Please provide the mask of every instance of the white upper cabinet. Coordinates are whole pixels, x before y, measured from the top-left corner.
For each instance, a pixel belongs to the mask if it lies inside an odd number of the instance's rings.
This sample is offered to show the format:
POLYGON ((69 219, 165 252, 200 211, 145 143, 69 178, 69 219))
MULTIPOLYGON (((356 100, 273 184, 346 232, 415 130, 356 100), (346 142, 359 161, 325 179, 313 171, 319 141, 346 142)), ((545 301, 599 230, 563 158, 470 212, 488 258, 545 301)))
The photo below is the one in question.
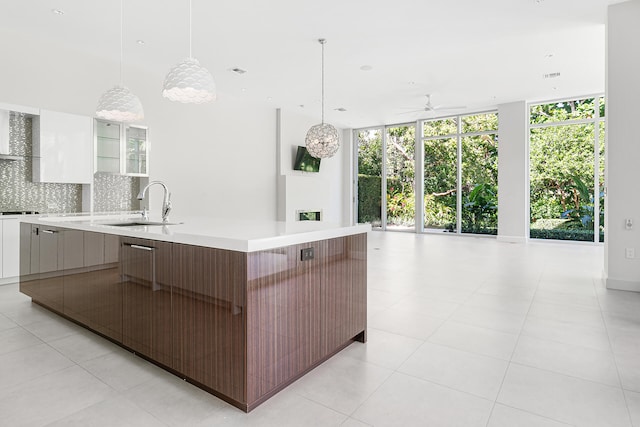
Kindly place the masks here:
POLYGON ((10 132, 9 128, 10 112, 4 110, 0 110, 0 155, 9 155, 9 140, 10 132))
POLYGON ((88 184, 93 182, 93 119, 89 117, 40 109, 40 115, 33 118, 33 182, 88 184))
POLYGON ((25 114, 30 117, 36 116, 39 114, 40 110, 36 108, 13 104, 4 103, 0 102, 0 159, 9 160, 16 160, 23 157, 19 156, 10 155, 10 119, 12 112, 25 114))

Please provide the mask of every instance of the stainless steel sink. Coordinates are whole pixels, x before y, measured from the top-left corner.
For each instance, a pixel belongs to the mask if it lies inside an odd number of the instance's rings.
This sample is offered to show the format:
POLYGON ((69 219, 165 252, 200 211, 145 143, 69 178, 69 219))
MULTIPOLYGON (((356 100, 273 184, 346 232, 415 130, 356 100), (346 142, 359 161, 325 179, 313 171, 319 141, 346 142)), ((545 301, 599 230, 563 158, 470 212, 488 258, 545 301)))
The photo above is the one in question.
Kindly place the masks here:
POLYGON ((183 223, 167 222, 148 221, 140 220, 131 221, 114 223, 103 224, 109 226, 126 227, 133 226, 157 226, 178 225, 183 223))

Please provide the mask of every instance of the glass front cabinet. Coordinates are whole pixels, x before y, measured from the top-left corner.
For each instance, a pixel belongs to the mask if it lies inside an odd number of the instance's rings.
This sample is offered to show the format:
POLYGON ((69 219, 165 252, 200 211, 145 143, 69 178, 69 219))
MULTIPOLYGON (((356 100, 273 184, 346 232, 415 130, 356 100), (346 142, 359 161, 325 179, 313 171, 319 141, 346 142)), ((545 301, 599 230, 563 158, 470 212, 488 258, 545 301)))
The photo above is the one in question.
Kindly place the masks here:
POLYGON ((95 124, 96 164, 96 172, 108 173, 133 176, 148 176, 148 156, 149 152, 148 131, 146 127, 96 119, 95 124))

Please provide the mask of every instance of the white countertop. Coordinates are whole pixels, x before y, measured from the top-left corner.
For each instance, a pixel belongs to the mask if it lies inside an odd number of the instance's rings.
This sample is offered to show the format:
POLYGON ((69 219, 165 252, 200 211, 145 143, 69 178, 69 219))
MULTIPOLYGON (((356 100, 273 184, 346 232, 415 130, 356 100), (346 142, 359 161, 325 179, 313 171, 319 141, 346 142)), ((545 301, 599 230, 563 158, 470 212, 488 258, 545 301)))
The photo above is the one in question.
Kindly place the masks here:
MULTIPOLYGON (((140 225, 123 227, 111 225, 141 219, 140 215, 84 215, 74 216, 44 216, 23 218, 22 222, 94 232, 208 247, 245 252, 251 252, 368 232, 372 228, 367 224, 359 224, 353 226, 311 221, 289 222, 245 220, 204 217, 195 216, 171 219, 172 223, 181 223, 174 225, 140 225)), ((150 220, 160 222, 158 217, 150 220)))
POLYGON ((15 214, 11 215, 0 215, 0 220, 9 219, 28 219, 37 218, 40 216, 37 214, 15 214))

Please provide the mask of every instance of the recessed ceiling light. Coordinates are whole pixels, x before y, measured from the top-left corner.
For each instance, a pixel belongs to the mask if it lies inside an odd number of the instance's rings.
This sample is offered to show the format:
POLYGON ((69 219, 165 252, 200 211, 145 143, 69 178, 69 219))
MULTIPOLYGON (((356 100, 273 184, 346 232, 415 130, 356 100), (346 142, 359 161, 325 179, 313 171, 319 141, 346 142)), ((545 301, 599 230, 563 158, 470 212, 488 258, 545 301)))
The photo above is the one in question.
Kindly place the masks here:
POLYGON ((247 72, 248 71, 237 67, 233 68, 229 70, 238 74, 241 75, 247 72))
POLYGON ((267 97, 267 100, 270 101, 274 98, 271 97, 267 97))
POLYGON ((554 55, 553 53, 549 53, 544 56, 545 59, 549 59, 555 56, 554 55))
POLYGON ((243 92, 246 92, 247 89, 245 88, 241 88, 242 93, 243 92))
POLYGON ((299 104, 300 109, 301 108, 304 108, 305 107, 304 104, 299 104))
POLYGON ((343 112, 348 111, 343 107, 338 107, 340 108, 336 108, 333 110, 343 112))
POLYGON ((51 12, 57 15, 64 15, 65 13, 64 11, 60 9, 55 9, 55 8, 51 10, 51 12))
POLYGON ((408 84, 410 85, 414 85, 417 83, 414 81, 409 81, 408 84))
POLYGON ((369 71, 373 69, 374 68, 370 65, 362 65, 361 67, 360 65, 360 70, 365 71, 369 71))
POLYGON ((145 41, 141 39, 139 39, 135 42, 139 45, 144 45, 145 43, 145 41))

